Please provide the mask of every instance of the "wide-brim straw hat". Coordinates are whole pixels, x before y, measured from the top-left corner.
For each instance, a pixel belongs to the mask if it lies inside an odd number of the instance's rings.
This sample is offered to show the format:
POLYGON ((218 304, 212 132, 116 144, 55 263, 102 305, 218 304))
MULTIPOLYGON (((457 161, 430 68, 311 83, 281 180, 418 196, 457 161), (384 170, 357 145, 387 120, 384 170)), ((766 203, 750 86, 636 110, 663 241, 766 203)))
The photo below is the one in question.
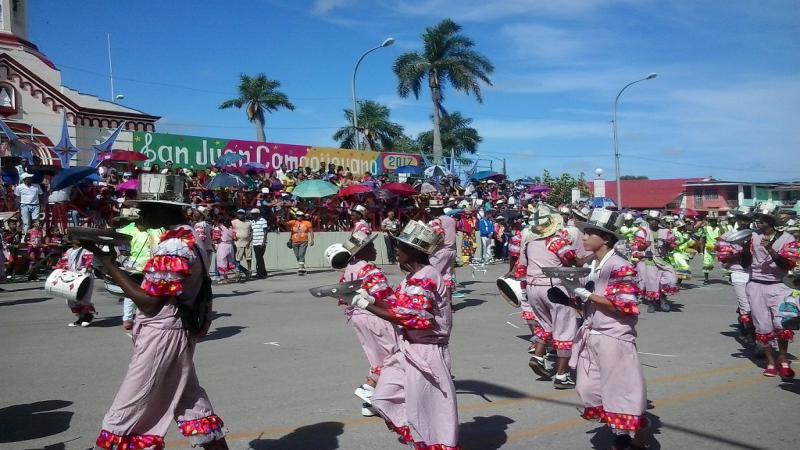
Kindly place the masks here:
POLYGON ((377 236, 377 233, 372 233, 368 234, 361 231, 357 231, 352 233, 348 240, 343 243, 343 247, 353 256, 375 240, 377 236))
POLYGON ((401 232, 395 239, 400 242, 421 251, 426 254, 430 255, 434 252, 442 239, 442 236, 436 233, 433 228, 421 222, 412 220, 405 226, 401 232))

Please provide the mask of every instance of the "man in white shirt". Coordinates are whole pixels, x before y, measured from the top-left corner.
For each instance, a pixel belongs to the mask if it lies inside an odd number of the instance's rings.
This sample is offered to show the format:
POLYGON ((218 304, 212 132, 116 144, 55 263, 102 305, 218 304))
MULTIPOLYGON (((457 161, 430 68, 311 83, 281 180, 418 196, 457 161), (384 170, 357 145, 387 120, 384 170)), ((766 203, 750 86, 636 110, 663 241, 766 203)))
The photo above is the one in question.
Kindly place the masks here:
POLYGON ((22 234, 26 234, 33 220, 37 220, 40 213, 40 198, 44 193, 40 186, 32 183, 33 174, 28 173, 23 173, 20 177, 22 183, 15 188, 15 195, 18 199, 20 206, 20 214, 22 218, 23 226, 22 234))
POLYGON ((268 223, 261 213, 260 209, 254 208, 250 211, 252 222, 252 242, 255 255, 256 269, 257 273, 256 278, 266 278, 268 274, 266 268, 264 258, 267 242, 267 235, 268 223))

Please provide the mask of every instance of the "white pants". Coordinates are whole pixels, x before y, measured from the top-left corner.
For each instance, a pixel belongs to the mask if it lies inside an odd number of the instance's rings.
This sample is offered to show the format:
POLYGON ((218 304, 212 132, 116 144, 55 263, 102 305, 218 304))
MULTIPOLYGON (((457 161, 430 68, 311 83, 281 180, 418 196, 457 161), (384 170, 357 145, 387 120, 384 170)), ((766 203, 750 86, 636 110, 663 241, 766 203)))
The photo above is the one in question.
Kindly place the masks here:
POLYGON ((494 245, 494 241, 491 236, 487 237, 481 237, 482 251, 482 259, 485 261, 489 261, 494 259, 493 251, 494 245))

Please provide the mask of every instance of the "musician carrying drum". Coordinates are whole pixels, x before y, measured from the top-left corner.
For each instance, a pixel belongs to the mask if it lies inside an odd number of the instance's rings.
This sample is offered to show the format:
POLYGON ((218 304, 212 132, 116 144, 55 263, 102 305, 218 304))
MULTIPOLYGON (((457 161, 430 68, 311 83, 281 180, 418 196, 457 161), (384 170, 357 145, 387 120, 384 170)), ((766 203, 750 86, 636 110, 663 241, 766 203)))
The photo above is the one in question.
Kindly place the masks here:
POLYGON ((45 283, 45 289, 48 294, 65 298, 69 308, 76 317, 75 321, 67 325, 71 327, 89 327, 96 313, 92 300, 93 286, 93 272, 92 268, 93 254, 83 248, 78 240, 71 237, 72 246, 63 255, 48 278, 45 283))

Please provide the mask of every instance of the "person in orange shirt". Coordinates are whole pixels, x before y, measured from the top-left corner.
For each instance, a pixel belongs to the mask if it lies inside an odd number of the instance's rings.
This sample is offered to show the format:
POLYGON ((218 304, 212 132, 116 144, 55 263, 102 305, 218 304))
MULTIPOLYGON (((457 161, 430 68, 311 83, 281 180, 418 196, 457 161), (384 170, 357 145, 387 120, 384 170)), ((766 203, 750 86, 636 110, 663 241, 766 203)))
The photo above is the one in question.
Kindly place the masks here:
POLYGON ((288 243, 293 251, 298 263, 298 275, 302 276, 306 274, 305 265, 305 255, 308 247, 314 245, 314 238, 313 225, 306 217, 305 213, 298 210, 295 214, 296 219, 285 222, 291 234, 290 239, 288 243))

